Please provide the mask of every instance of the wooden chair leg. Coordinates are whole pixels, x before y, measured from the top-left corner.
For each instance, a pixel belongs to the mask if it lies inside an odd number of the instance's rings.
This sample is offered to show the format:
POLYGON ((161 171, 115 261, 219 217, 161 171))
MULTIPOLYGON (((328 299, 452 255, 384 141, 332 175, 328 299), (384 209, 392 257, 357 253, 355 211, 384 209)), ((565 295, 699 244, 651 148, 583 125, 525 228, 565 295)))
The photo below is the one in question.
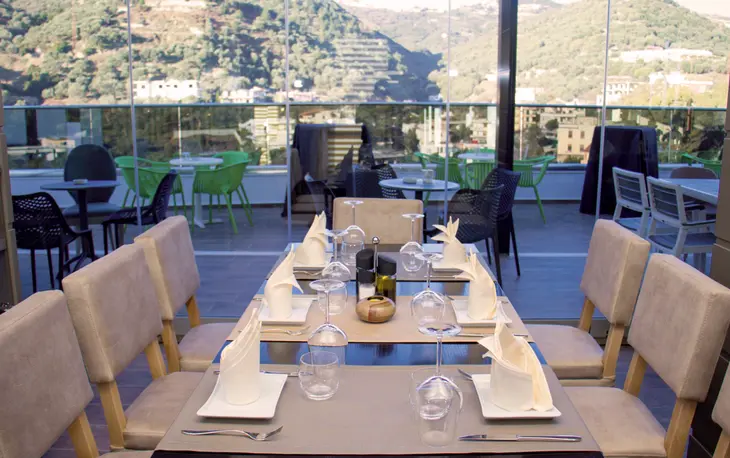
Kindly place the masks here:
POLYGON ((593 314, 595 309, 595 305, 586 297, 584 303, 580 316, 578 328, 589 333, 592 322, 593 314))
POLYGON ((110 446, 112 450, 124 449, 124 440, 123 433, 126 426, 126 419, 122 405, 116 381, 105 383, 98 383, 98 387, 101 401, 110 436, 110 446))
POLYGON ((170 320, 163 320, 163 329, 162 338, 166 356, 167 358, 169 372, 177 372, 181 370, 180 365, 180 356, 176 333, 173 326, 173 322, 170 320))
POLYGON ((724 431, 721 434, 713 455, 713 458, 730 458, 730 435, 724 431))
POLYGON ((696 401, 684 399, 677 399, 674 408, 667 433, 665 437, 665 447, 667 454, 667 458, 683 458, 691 426, 692 421, 697 405, 696 401))
POLYGON ((186 307, 188 315, 191 328, 196 327, 200 325, 200 314, 195 294, 188 299, 186 303, 186 307))
POLYGON ((647 362, 635 351, 632 358, 624 385, 624 391, 638 397, 646 370, 647 362))
POLYGON ((162 354, 156 337, 144 350, 153 379, 157 379, 165 375, 166 371, 162 354))
POLYGON ((621 346, 625 332, 625 325, 612 324, 610 327, 603 355, 603 379, 615 379, 617 363, 621 346))
POLYGON ((98 448, 91 429, 86 413, 82 412, 73 422, 69 427, 68 430, 77 458, 98 458, 99 454, 98 448))

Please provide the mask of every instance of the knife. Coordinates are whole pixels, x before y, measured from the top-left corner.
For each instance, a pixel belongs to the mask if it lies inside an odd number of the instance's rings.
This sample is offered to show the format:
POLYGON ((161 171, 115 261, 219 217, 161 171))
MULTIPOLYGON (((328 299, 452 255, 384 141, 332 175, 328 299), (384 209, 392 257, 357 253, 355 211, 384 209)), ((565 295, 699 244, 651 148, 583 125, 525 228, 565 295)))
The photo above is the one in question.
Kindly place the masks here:
POLYGON ((478 434, 474 435, 467 435, 458 437, 460 441, 485 441, 508 442, 578 442, 582 440, 582 437, 577 435, 534 435, 530 436, 514 435, 495 437, 489 436, 485 434, 478 434))

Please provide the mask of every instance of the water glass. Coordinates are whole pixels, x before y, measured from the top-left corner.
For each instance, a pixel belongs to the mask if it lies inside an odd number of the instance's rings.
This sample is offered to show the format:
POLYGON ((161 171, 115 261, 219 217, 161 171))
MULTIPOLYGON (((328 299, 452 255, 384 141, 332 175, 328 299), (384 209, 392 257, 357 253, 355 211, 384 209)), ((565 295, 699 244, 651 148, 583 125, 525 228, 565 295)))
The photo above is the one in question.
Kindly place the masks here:
POLYGON ((182 158, 185 160, 190 160, 191 158, 191 153, 189 152, 183 152, 182 154, 182 158))
POLYGON ((413 395, 416 409, 416 421, 418 422, 420 439, 426 445, 433 447, 441 447, 451 444, 455 439, 458 419, 460 411, 460 394, 454 390, 448 380, 436 377, 432 377, 416 387, 413 395))
MULTIPOLYGON (((330 296, 330 315, 333 316, 341 314, 346 309, 348 298, 347 288, 342 288, 331 291, 330 296)), ((321 291, 317 291, 317 302, 320 309, 326 313, 326 294, 321 291)))
POLYGON ((339 372, 340 370, 338 357, 335 353, 324 351, 315 351, 301 355, 298 375, 301 389, 309 399, 320 401, 331 398, 337 391, 339 387, 339 372))
POLYGON ((435 176, 435 171, 431 169, 424 169, 422 170, 423 174, 423 183, 426 184, 432 184, 435 176))

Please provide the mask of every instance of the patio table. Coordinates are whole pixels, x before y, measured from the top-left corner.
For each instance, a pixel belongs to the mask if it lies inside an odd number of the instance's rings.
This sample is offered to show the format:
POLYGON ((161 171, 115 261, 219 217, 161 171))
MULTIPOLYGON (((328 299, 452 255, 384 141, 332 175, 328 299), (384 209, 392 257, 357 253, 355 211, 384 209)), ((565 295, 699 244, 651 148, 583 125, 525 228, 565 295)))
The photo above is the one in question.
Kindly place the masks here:
MULTIPOLYGON (((169 163, 174 167, 180 168, 191 167, 195 170, 199 168, 212 168, 223 163, 223 159, 211 157, 192 157, 190 158, 178 158, 170 160, 169 163)), ((202 229, 205 229, 205 224, 201 216, 203 214, 202 207, 202 199, 200 194, 194 194, 195 216, 193 223, 202 229)), ((210 223, 219 223, 223 221, 220 219, 212 219, 210 223)))
POLYGON ((700 201, 716 206, 718 205, 718 201, 720 181, 719 179, 687 179, 667 178, 662 180, 673 184, 680 185, 683 189, 685 195, 700 201))

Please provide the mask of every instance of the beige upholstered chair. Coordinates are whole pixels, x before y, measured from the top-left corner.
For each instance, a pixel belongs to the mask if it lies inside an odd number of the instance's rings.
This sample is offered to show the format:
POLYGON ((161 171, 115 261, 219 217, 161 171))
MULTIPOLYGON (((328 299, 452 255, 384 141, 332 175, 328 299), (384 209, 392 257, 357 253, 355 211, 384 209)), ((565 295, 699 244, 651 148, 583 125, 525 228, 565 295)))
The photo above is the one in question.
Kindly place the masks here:
POLYGON ((613 221, 599 220, 595 224, 590 243, 589 252, 580 287, 585 296, 585 300, 578 328, 558 325, 528 325, 529 331, 550 366, 564 385, 591 385, 614 386, 617 361, 625 330, 631 319, 649 254, 650 246, 649 242, 613 221), (589 333, 595 307, 605 316, 610 324, 609 332, 604 352, 589 333))
POLYGON ((712 412, 712 418, 722 429, 722 431, 714 453, 714 458, 725 458, 730 457, 730 369, 726 374, 721 389, 712 412))
POLYGON ((166 369, 157 338, 162 331, 162 324, 154 286, 142 247, 137 244, 124 246, 65 278, 63 284, 72 318, 90 381, 97 385, 109 431, 112 450, 122 448, 149 450, 155 448, 201 379, 203 374, 188 372, 177 372, 166 375, 166 369), (154 380, 125 411, 122 402, 115 378, 144 350, 154 380))
MULTIPOLYGON (((93 398, 64 294, 59 291, 48 291, 35 294, 0 316, 0 407, 0 455, 4 458, 40 458, 67 429, 78 458, 97 458, 99 453, 84 409, 93 398)), ((149 458, 153 452, 124 452, 113 455, 118 458, 149 458)))
MULTIPOLYGON (((411 240, 411 221, 401 215, 408 213, 423 213, 423 203, 419 200, 399 199, 363 198, 336 198, 334 202, 333 217, 333 228, 344 229, 352 224, 352 214, 351 207, 343 202, 350 200, 359 200, 364 202, 356 208, 356 223, 366 234, 366 243, 370 243, 372 237, 377 236, 383 244, 389 244, 402 245, 411 240)), ((422 238, 422 230, 419 230, 417 236, 420 243, 422 238)), ((420 219, 418 225, 423 225, 420 219)))
POLYGON ((170 373, 181 370, 203 372, 208 368, 227 338, 233 330, 235 323, 213 323, 201 325, 195 294, 200 285, 200 281, 187 219, 181 215, 167 219, 135 238, 135 243, 143 247, 158 299, 159 307, 163 322, 163 341, 170 373), (178 345, 177 338, 173 323, 175 315, 186 304, 191 329, 178 345))
POLYGON ((663 254, 655 254, 650 258, 628 337, 634 353, 623 389, 603 387, 566 387, 566 391, 605 457, 630 456, 682 458, 697 403, 705 400, 713 374, 730 321, 730 290, 674 257, 663 254), (647 366, 651 367, 676 395, 676 401, 668 430, 664 430, 638 396, 647 366))

